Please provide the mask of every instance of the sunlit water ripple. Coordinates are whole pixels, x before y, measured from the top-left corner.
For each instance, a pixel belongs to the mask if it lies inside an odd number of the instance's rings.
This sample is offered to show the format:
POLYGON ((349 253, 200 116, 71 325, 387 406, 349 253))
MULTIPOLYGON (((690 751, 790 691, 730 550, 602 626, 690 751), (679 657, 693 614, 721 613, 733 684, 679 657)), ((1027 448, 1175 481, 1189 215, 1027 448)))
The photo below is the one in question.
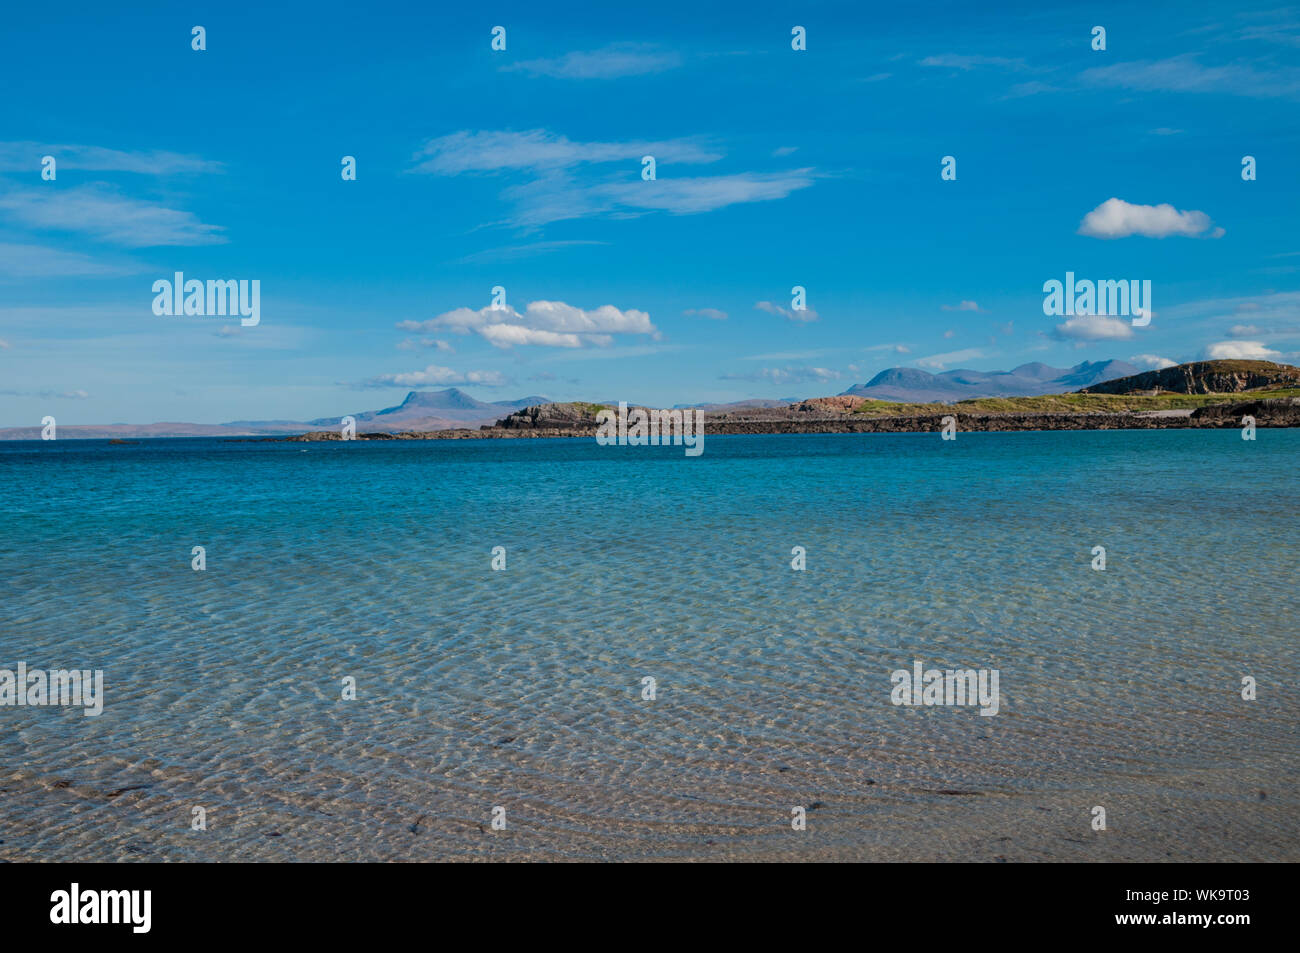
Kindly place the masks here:
POLYGON ((1296 694, 1297 431, 1262 430, 1253 444, 1232 430, 966 434, 947 444, 934 435, 707 437, 704 456, 687 459, 680 448, 611 448, 580 440, 304 443, 155 440, 127 446, 91 441, 0 443, 0 568, 9 588, 0 616, 0 667, 103 668, 107 707, 97 719, 63 708, 0 707, 0 859, 613 859, 1300 860, 1296 694), (991 718, 970 709, 894 707, 889 674, 919 659, 935 667, 998 668, 1002 710, 991 718), (811 805, 806 832, 790 829, 791 807, 811 805), (190 570, 192 546, 207 547, 207 571, 190 570), (1107 571, 1090 569, 1092 546, 1107 547, 1107 571), (1240 699, 1242 676, 1258 679, 1258 700, 1240 699), (192 807, 207 809, 208 831, 190 830, 192 807), (807 549, 807 571, 790 570, 794 545, 807 549), (1090 829, 1093 806, 1106 807, 1108 830, 1090 829), (491 571, 492 547, 506 547, 507 569, 491 571), (358 700, 341 700, 343 677, 357 679, 358 700), (642 677, 657 679, 657 699, 641 699, 642 677), (506 830, 489 826, 496 805, 507 808, 506 830))

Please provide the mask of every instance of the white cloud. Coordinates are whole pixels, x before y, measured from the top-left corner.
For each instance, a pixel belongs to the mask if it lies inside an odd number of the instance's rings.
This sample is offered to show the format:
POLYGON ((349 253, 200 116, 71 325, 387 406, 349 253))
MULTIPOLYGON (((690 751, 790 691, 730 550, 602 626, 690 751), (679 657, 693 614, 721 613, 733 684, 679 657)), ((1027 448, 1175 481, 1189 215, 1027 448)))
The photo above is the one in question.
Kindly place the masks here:
POLYGON ((1267 332, 1255 325, 1233 325, 1228 332, 1229 336, 1234 338, 1253 337, 1257 337, 1267 332))
POLYGON ((1268 348, 1260 341, 1228 341, 1211 344, 1206 347, 1204 353, 1205 358, 1210 360, 1225 359, 1273 360, 1282 356, 1280 352, 1268 348))
MULTIPOLYGON (((1167 203, 1155 206, 1134 204, 1112 197, 1087 214, 1083 219, 1077 234, 1106 239, 1114 239, 1137 235, 1148 237, 1163 238, 1173 235, 1200 236, 1212 226, 1211 218, 1202 211, 1181 211, 1167 203)), ((1223 228, 1216 228, 1207 236, 1213 238, 1221 237, 1224 232, 1223 228)))
POLYGON ((1178 362, 1153 354, 1142 354, 1132 356, 1129 360, 1137 365, 1145 368, 1158 370, 1176 366, 1178 362))
POLYGON ((768 301, 758 301, 754 307, 758 310, 783 317, 787 320, 804 323, 813 322, 819 320, 819 314, 814 309, 806 309, 798 311, 785 308, 768 301))
POLYGON ((662 72, 681 66, 682 57, 674 51, 661 51, 650 45, 631 43, 618 43, 596 51, 572 52, 558 58, 530 60, 502 67, 503 71, 523 71, 531 75, 570 79, 606 79, 662 72))
POLYGON ((191 213, 125 197, 102 183, 62 190, 35 189, 15 190, 0 196, 0 210, 7 211, 24 225, 38 228, 80 232, 100 240, 129 247, 205 245, 225 242, 220 226, 203 224, 191 213))
POLYGON ((1122 320, 1113 316, 1095 315, 1077 315, 1068 319, 1062 324, 1055 326, 1054 335, 1061 339, 1071 339, 1084 341, 1093 340, 1120 340, 1131 339, 1134 335, 1130 320, 1122 320))
POLYGON ((599 334, 581 335, 526 327, 515 324, 496 323, 485 325, 478 329, 479 333, 497 347, 508 348, 515 345, 532 345, 552 347, 579 348, 587 344, 599 347, 609 347, 613 341, 612 336, 599 334))
POLYGON ((969 300, 962 300, 957 306, 947 305, 942 305, 941 309, 945 311, 960 311, 981 312, 985 311, 975 301, 969 300))
POLYGON ((444 329, 460 334, 477 333, 497 347, 507 348, 516 345, 535 345, 566 348, 609 347, 617 334, 646 334, 658 339, 659 332, 646 313, 633 309, 621 310, 611 305, 586 310, 560 302, 540 300, 529 303, 522 314, 512 307, 496 309, 489 306, 476 310, 463 307, 446 312, 424 322, 404 321, 396 325, 399 329, 422 332, 444 329))
POLYGON ((366 388, 396 387, 451 386, 473 384, 490 387, 503 386, 508 382, 498 371, 477 371, 461 372, 445 367, 430 365, 423 370, 413 372, 382 375, 357 385, 366 388))
POLYGON ((684 316, 696 316, 706 318, 712 320, 726 320, 728 316, 727 312, 713 308, 702 308, 700 309, 688 309, 682 312, 684 316))
POLYGON ((0 339, 0 349, 7 349, 11 347, 9 343, 3 339, 0 339))

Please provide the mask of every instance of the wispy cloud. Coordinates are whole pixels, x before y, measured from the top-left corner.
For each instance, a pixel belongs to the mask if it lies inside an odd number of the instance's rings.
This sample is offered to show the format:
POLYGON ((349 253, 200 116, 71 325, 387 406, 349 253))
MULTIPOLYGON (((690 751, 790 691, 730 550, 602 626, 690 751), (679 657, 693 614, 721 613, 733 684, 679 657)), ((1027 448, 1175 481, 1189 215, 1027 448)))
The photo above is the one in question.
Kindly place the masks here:
POLYGON ((815 310, 808 308, 798 311, 780 306, 768 301, 760 301, 755 303, 755 309, 783 317, 791 321, 805 323, 819 321, 819 315, 815 310))
POLYGON ((941 353, 918 359, 916 363, 920 368, 942 369, 952 364, 987 357, 983 349, 969 348, 951 352, 941 353))
POLYGON ((958 311, 981 312, 985 311, 974 300, 961 300, 958 305, 942 305, 941 309, 945 311, 958 311))
POLYGON ((718 321, 727 320, 728 316, 727 312, 714 308, 701 308, 699 309, 687 309, 682 312, 684 316, 693 317, 700 317, 718 321))
POLYGON ((590 240, 568 240, 566 241, 545 241, 494 248, 470 254, 459 259, 454 263, 463 264, 500 262, 524 259, 576 247, 609 245, 609 242, 590 240))
POLYGON ((39 245, 6 243, 0 242, 0 278, 105 277, 139 273, 144 270, 143 265, 122 261, 101 261, 86 255, 39 245))
POLYGON ((840 379, 843 375, 838 371, 822 367, 804 367, 788 366, 783 368, 764 368, 757 371, 740 374, 728 374, 720 375, 720 379, 776 383, 783 384, 832 381, 840 379))
POLYGON ((865 347, 861 349, 866 352, 885 351, 891 351, 898 354, 905 354, 910 353, 910 349, 906 345, 900 344, 880 344, 865 347))
POLYGON ((222 163, 203 159, 196 156, 163 151, 123 151, 94 146, 45 144, 29 141, 0 141, 0 172, 31 172, 40 168, 41 159, 48 154, 55 158, 58 171, 69 170, 109 172, 125 172, 159 176, 177 174, 221 173, 225 170, 222 163))
POLYGON ((528 180, 507 186, 501 197, 516 207, 511 224, 529 229, 561 220, 604 216, 626 218, 658 211, 680 215, 704 213, 735 204, 775 200, 812 185, 817 175, 809 168, 777 172, 745 172, 708 176, 688 176, 671 173, 673 165, 713 164, 723 155, 704 141, 693 139, 623 142, 578 142, 540 129, 524 132, 460 132, 429 141, 417 155, 411 171, 444 176, 464 174, 523 173, 528 180), (658 179, 641 179, 641 159, 648 154, 656 159, 658 179), (623 164, 618 172, 600 168, 614 163, 623 164))
POLYGON ((1013 84, 1001 98, 1005 100, 1011 100, 1060 91, 1060 87, 1038 80, 1033 80, 1025 82, 1013 84))
POLYGON ((1077 234, 1104 239, 1113 239, 1138 235, 1157 238, 1178 236, 1219 238, 1225 233, 1223 228, 1214 228, 1211 232, 1212 221, 1206 213, 1199 211, 1181 211, 1167 203, 1155 206, 1134 204, 1112 197, 1084 216, 1077 234))
POLYGON ((0 390, 0 396, 25 397, 34 397, 44 399, 88 400, 91 395, 85 390, 78 389, 76 390, 59 392, 50 390, 34 391, 0 390))
POLYGON ((595 51, 572 52, 556 58, 530 60, 502 67, 502 71, 522 71, 534 76, 568 79, 608 79, 657 73, 673 69, 681 65, 682 57, 676 51, 666 51, 646 44, 632 43, 617 43, 595 51))
POLYGON ((416 164, 410 171, 445 176, 472 173, 572 168, 580 165, 619 162, 634 162, 639 177, 641 156, 654 155, 657 161, 690 164, 714 162, 724 157, 704 141, 688 138, 655 141, 637 140, 626 142, 580 142, 539 128, 522 132, 502 131, 461 131, 429 140, 414 157, 416 164))
POLYGON ((1019 70, 1027 68, 1024 59, 979 55, 943 54, 924 57, 919 62, 920 66, 949 68, 966 71, 982 67, 994 67, 1010 70, 1019 70))
POLYGON ((1275 67, 1260 70, 1244 62, 1212 67, 1201 64, 1193 53, 1160 60, 1147 60, 1119 63, 1085 70, 1080 77, 1085 84, 1102 87, 1129 89, 1144 92, 1203 93, 1260 98, 1300 99, 1300 67, 1275 67))
POLYGON ((426 338, 415 339, 407 337, 396 346, 400 350, 433 349, 447 353, 454 353, 455 349, 449 342, 440 339, 426 338))
POLYGON ((219 226, 202 223, 192 213, 124 196, 110 186, 102 183, 55 191, 36 188, 16 189, 0 196, 0 209, 22 224, 29 227, 82 233, 98 240, 129 247, 206 245, 226 242, 219 226))
POLYGON ((549 174, 526 184, 509 188, 502 195, 517 206, 512 224, 524 227, 535 227, 558 221, 602 216, 628 218, 656 211, 679 215, 697 214, 716 210, 730 205, 779 199, 814 184, 810 170, 796 170, 789 173, 744 173, 704 177, 662 178, 656 181, 626 180, 586 186, 563 174, 549 174))

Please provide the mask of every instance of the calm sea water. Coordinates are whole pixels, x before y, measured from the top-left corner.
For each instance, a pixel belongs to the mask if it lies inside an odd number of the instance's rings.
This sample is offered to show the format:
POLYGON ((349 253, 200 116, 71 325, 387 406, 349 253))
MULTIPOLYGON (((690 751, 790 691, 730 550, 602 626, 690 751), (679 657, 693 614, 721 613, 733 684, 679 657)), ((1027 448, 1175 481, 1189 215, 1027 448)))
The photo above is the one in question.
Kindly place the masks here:
POLYGON ((613 448, 582 439, 311 444, 188 440, 0 443, 0 667, 103 669, 107 706, 98 719, 60 708, 0 707, 0 859, 123 859, 756 858, 1022 860, 1300 860, 1297 604, 1300 431, 1261 430, 1254 444, 1232 430, 981 434, 736 437, 707 436, 704 456, 687 459, 680 448, 613 448), (999 669, 1002 711, 892 706, 890 673, 919 659, 929 666, 999 669), (807 831, 791 830, 791 807, 809 807, 807 831), (1107 547, 1107 571, 1090 568, 1092 546, 1107 547), (806 548, 807 571, 791 571, 792 546, 806 548), (1258 700, 1240 699, 1244 675, 1258 680, 1258 700), (1090 829, 1094 805, 1107 809, 1107 831, 1090 829), (207 571, 191 570, 193 546, 206 547, 207 571), (491 570, 492 547, 506 547, 506 570, 491 570), (343 678, 356 678, 357 700, 341 699, 343 678), (194 807, 206 810, 207 831, 191 830, 194 807), (505 808, 506 829, 491 829, 493 807, 505 808), (657 679, 657 698, 642 699, 644 677, 657 679))

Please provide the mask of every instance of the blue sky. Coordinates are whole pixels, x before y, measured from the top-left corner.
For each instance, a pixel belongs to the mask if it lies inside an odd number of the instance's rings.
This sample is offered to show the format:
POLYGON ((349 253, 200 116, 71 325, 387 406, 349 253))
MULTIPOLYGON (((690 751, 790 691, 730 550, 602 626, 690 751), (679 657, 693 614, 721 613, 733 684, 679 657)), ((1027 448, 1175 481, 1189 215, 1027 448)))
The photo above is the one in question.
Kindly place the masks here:
POLYGON ((1214 356, 1300 357, 1300 10, 1270 3, 1007 5, 997 14, 974 4, 802 4, 467 5, 451 12, 432 4, 139 4, 131 11, 94 4, 10 5, 0 56, 0 425, 29 425, 52 413, 61 424, 306 418, 388 406, 409 390, 460 386, 481 398, 624 399, 660 404, 837 393, 889 366, 993 369, 1120 358, 1144 365, 1214 356), (1072 270, 1081 278, 1151 280, 1155 317, 1144 329, 1116 319, 1067 322, 1043 315, 1043 284, 1072 270), (187 278, 260 280, 262 322, 153 314, 153 282, 180 270, 187 278), (808 311, 790 310, 794 285, 806 287, 808 311), (357 180, 341 180, 342 156, 356 157, 357 180), (57 179, 41 179, 41 156, 56 157, 57 179), (956 157, 957 180, 940 179, 944 155, 956 157), (206 51, 191 50, 192 26, 206 28, 206 51), (791 50, 793 26, 806 27, 807 50, 791 50), (510 311, 485 311, 498 284, 510 311), (1242 181, 1244 155, 1256 157, 1258 179, 1242 181), (656 156, 656 180, 641 179, 644 154, 656 156), (495 25, 506 27, 506 51, 490 49, 495 25), (1106 51, 1092 50, 1093 26, 1106 27, 1106 51))

